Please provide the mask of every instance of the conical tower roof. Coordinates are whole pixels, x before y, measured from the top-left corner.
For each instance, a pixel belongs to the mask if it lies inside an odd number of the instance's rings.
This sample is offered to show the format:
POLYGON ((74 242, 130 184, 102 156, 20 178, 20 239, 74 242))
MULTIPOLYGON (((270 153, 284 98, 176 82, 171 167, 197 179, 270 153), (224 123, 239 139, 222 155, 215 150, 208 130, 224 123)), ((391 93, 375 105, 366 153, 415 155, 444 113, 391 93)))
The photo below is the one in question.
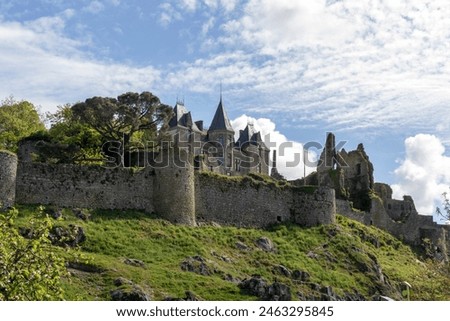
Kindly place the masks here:
POLYGON ((234 132, 229 119, 223 106, 222 99, 220 97, 220 101, 209 129, 209 131, 225 130, 229 131, 234 132))

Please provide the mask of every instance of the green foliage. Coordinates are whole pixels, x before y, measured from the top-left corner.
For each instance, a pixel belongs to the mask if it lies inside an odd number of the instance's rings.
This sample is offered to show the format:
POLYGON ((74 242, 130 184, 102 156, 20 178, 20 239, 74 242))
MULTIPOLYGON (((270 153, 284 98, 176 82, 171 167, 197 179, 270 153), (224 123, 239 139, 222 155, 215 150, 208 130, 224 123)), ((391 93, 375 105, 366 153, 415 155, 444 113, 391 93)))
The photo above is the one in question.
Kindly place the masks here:
POLYGON ((52 225, 49 218, 31 219, 28 225, 32 232, 32 239, 27 239, 21 236, 14 222, 18 214, 18 210, 13 210, 0 216, 0 300, 54 300, 63 298, 63 293, 61 283, 61 278, 68 275, 65 265, 65 260, 55 250, 48 239, 48 235, 52 225))
POLYGON ((16 101, 12 98, 2 101, 0 107, 0 149, 5 149, 16 153, 18 147, 18 143, 21 139, 39 131, 45 130, 45 128, 34 105, 26 101, 16 101))
MULTIPOLYGON (((70 105, 68 104, 63 106, 59 106, 57 111, 53 114, 47 114, 47 120, 51 123, 51 127, 45 136, 41 138, 41 144, 39 144, 37 161, 52 163, 83 163, 87 160, 97 159, 101 159, 101 150, 102 140, 100 134, 88 125, 81 122, 73 116, 73 112, 70 105)), ((40 137, 29 137, 28 139, 36 140, 40 137)))
POLYGON ((135 133, 143 131, 148 133, 140 137, 144 139, 154 137, 159 128, 167 123, 172 113, 172 109, 168 106, 161 103, 158 97, 149 92, 142 92, 141 94, 128 92, 115 98, 103 97, 94 97, 87 99, 83 102, 75 104, 72 108, 73 117, 81 123, 87 125, 91 128, 99 133, 104 141, 123 141, 126 150, 135 133))
MULTIPOLYGON (((81 248, 92 264, 103 272, 89 273, 73 270, 70 284, 65 281, 64 286, 67 300, 110 300, 110 290, 115 290, 114 279, 124 277, 146 289, 151 289, 154 300, 161 300, 168 296, 182 297, 187 289, 207 300, 253 300, 257 298, 242 293, 235 283, 224 280, 224 276, 228 274, 237 279, 247 278, 254 274, 262 275, 269 283, 277 280, 290 286, 292 293, 311 293, 311 283, 332 287, 338 295, 356 290, 369 298, 380 285, 372 266, 376 260, 392 287, 399 287, 405 280, 412 285, 411 300, 450 300, 450 278, 447 270, 432 261, 423 261, 413 250, 392 236, 376 228, 367 226, 341 216, 337 216, 337 224, 310 228, 303 228, 289 224, 277 225, 267 230, 205 225, 200 227, 190 227, 175 225, 137 211, 92 211, 91 220, 83 221, 76 218, 70 210, 64 209, 63 214, 64 219, 57 224, 74 224, 82 226, 88 238, 81 248), (208 265, 217 271, 209 277, 181 270, 180 263, 188 256, 200 255, 206 259, 208 265), (292 270, 297 269, 308 272, 311 276, 310 282, 303 283, 273 272, 273 268, 281 264, 292 270), (268 253, 256 247, 255 241, 262 236, 269 237, 277 247, 277 251, 268 253), (125 258, 139 259, 145 263, 144 267, 131 266, 124 263, 125 258), (238 241, 247 245, 250 250, 240 250, 235 246, 238 241)), ((25 223, 34 212, 33 208, 21 209, 20 223, 25 223)), ((402 299, 399 291, 395 299, 402 299)))

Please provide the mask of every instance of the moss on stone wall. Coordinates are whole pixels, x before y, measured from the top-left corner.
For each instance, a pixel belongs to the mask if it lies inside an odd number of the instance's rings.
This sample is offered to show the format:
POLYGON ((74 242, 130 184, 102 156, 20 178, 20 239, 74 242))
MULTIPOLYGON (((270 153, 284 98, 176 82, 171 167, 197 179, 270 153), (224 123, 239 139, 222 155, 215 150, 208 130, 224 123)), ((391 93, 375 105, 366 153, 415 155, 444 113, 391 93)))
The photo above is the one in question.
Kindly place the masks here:
POLYGON ((296 191, 307 194, 313 194, 317 191, 318 187, 319 186, 310 185, 307 185, 303 186, 297 186, 293 188, 296 191))
POLYGON ((16 156, 16 154, 10 151, 6 150, 0 149, 0 153, 2 153, 7 154, 12 156, 16 156))
POLYGON ((253 173, 243 176, 229 176, 221 174, 211 172, 207 171, 202 171, 197 174, 201 178, 210 178, 217 179, 225 183, 232 184, 239 184, 243 186, 251 186, 258 189, 262 186, 265 186, 271 188, 278 188, 283 189, 287 187, 292 187, 291 184, 285 181, 278 181, 274 179, 267 175, 253 173))

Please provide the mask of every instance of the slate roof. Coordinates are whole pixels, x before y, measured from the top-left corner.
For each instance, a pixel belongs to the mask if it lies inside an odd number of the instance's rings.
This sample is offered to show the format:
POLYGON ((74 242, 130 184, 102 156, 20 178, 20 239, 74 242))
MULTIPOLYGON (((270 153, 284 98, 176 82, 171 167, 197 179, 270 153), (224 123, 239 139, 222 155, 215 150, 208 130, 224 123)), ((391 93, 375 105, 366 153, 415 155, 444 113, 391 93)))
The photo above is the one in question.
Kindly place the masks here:
POLYGON ((254 128, 253 124, 247 124, 246 128, 244 130, 240 130, 240 135, 236 143, 237 147, 242 147, 246 145, 246 144, 259 145, 262 147, 268 149, 262 140, 260 132, 256 132, 254 128))
POLYGON ((177 126, 181 126, 185 127, 190 128, 195 131, 200 131, 195 123, 193 122, 191 113, 187 111, 187 110, 183 104, 177 102, 173 110, 175 115, 173 116, 169 122, 169 127, 172 128, 177 126))
POLYGON ((229 119, 223 106, 222 99, 220 99, 220 101, 209 129, 209 131, 220 130, 225 130, 234 132, 233 127, 232 129, 231 123, 229 119))

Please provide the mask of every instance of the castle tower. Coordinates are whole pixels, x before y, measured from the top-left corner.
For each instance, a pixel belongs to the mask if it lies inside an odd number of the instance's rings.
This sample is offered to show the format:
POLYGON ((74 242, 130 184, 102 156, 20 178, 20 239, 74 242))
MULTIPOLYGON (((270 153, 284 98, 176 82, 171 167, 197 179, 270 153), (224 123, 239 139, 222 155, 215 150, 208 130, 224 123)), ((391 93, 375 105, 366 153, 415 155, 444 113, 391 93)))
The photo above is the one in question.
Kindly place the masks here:
POLYGON ((222 100, 222 96, 220 96, 220 100, 210 127, 208 131, 208 138, 209 142, 216 142, 220 144, 218 145, 223 147, 218 152, 218 157, 221 158, 222 165, 227 169, 231 169, 233 165, 233 157, 234 135, 234 131, 232 127, 229 119, 223 106, 222 100))
POLYGON ((187 110, 182 101, 178 101, 173 109, 174 116, 170 119, 169 124, 169 131, 168 131, 173 138, 175 144, 181 147, 185 147, 189 145, 192 141, 196 142, 200 142, 202 138, 203 132, 203 128, 199 129, 198 125, 202 126, 202 122, 194 122, 192 118, 191 112, 187 110))
POLYGON ((272 163, 271 173, 270 176, 275 179, 278 180, 283 180, 284 178, 278 171, 277 169, 276 150, 273 150, 272 163))
POLYGON ((344 174, 343 170, 337 160, 340 156, 336 150, 335 137, 333 133, 328 133, 327 136, 325 146, 320 156, 320 161, 317 168, 317 177, 319 186, 325 186, 329 187, 334 188, 336 193, 336 197, 341 198, 345 198, 346 190, 345 192, 344 174))
POLYGON ((5 151, 0 151, 0 210, 3 210, 13 206, 15 201, 16 180, 17 166, 18 162, 15 154, 5 151))
POLYGON ((196 225, 195 216, 195 183, 193 161, 193 155, 185 149, 181 148, 170 148, 168 145, 163 147, 158 158, 158 165, 155 169, 155 176, 153 190, 153 198, 155 210, 160 217, 173 223, 194 226, 196 225))

